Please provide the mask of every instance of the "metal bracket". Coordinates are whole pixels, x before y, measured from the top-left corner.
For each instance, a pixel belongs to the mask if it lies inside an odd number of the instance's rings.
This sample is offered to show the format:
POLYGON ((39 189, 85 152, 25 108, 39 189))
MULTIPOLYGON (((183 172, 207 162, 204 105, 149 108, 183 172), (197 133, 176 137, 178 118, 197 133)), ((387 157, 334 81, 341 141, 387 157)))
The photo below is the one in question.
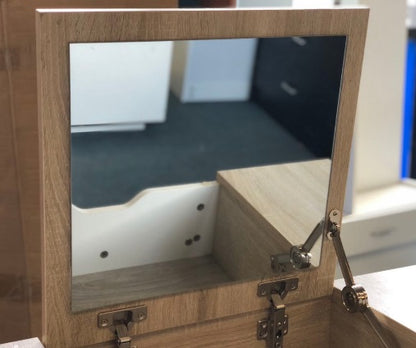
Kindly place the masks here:
POLYGON ((285 273, 292 269, 293 269, 293 267, 290 261, 290 254, 277 254, 275 255, 271 255, 270 258, 271 263, 271 267, 274 273, 278 274, 285 273))
POLYGON ((271 348, 279 348, 283 346, 283 336, 288 333, 288 316, 285 312, 285 305, 281 305, 274 307, 270 308, 268 318, 258 321, 257 326, 257 340, 266 340, 266 347, 271 348))
POLYGON ((285 312, 286 307, 283 303, 277 304, 280 300, 284 299, 288 292, 298 289, 298 278, 292 278, 288 279, 258 283, 257 294, 260 297, 267 297, 270 303, 268 318, 261 320, 257 322, 257 340, 266 340, 266 348, 278 348, 283 347, 283 336, 288 333, 288 316, 285 312))
POLYGON ((108 328, 113 331, 116 336, 117 347, 122 348, 131 348, 131 337, 128 336, 128 331, 135 322, 139 322, 145 320, 147 317, 147 306, 141 306, 112 311, 104 312, 98 314, 97 319, 97 324, 99 328, 108 328))
POLYGON ((311 250, 317 241, 322 235, 325 222, 325 219, 322 219, 315 227, 308 237, 304 244, 300 245, 296 245, 291 248, 288 254, 277 254, 271 256, 271 267, 275 273, 282 273, 286 272, 291 269, 295 269, 300 270, 309 268, 311 265, 311 261, 312 257, 311 250))
POLYGON ((329 239, 333 241, 339 263, 346 285, 342 291, 342 300, 345 307, 349 312, 364 312, 368 307, 368 297, 364 287, 355 283, 340 236, 341 228, 341 219, 342 213, 338 210, 334 209, 329 214, 329 226, 327 235, 329 239))
POLYGON ((339 210, 334 209, 330 211, 329 216, 329 230, 327 234, 328 240, 332 240, 335 234, 340 233, 341 218, 342 216, 339 210))
POLYGON ((257 296, 262 297, 267 297, 271 298, 271 296, 276 294, 280 296, 281 299, 284 299, 288 292, 298 289, 298 278, 288 278, 290 279, 279 280, 259 283, 257 290, 257 296))

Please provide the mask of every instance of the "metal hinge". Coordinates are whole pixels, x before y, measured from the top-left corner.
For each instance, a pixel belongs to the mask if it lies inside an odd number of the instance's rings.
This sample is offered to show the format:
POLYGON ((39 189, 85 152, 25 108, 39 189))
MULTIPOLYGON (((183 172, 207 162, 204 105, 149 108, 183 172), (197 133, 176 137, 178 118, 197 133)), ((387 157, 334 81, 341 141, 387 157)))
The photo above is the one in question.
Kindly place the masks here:
POLYGON ((137 307, 127 308, 119 310, 104 312, 98 314, 98 320, 97 324, 99 328, 108 328, 113 331, 116 336, 116 341, 117 347, 122 348, 133 348, 131 345, 132 338, 128 335, 128 331, 135 322, 139 322, 145 320, 147 317, 147 306, 139 306, 137 307))
POLYGON ((288 330, 288 316, 285 312, 285 305, 280 305, 278 306, 272 306, 269 310, 269 314, 268 318, 258 321, 257 326, 257 340, 266 340, 266 347, 275 348, 279 348, 283 346, 283 336, 287 334, 288 330))
POLYGON ((326 219, 322 219, 315 227, 308 237, 303 245, 295 245, 290 249, 289 253, 283 254, 282 253, 271 256, 271 266, 272 270, 276 273, 282 273, 287 272, 292 269, 300 270, 309 268, 311 265, 312 256, 311 251, 315 244, 322 235, 324 230, 325 220, 326 219))
POLYGON ((289 321, 288 315, 285 312, 286 306, 281 302, 290 290, 291 291, 298 289, 298 279, 296 278, 289 279, 267 282, 261 283, 258 285, 257 294, 260 297, 267 297, 270 303, 269 313, 267 318, 258 321, 257 326, 257 340, 266 340, 266 348, 279 348, 283 347, 283 336, 288 333, 289 321))

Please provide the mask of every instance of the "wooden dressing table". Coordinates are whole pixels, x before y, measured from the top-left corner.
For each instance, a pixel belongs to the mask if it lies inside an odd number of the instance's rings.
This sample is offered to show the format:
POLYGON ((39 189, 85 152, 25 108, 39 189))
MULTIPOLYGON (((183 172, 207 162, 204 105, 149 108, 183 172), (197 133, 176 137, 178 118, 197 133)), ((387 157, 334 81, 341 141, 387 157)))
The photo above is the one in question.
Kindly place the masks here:
MULTIPOLYGON (((336 257, 332 242, 326 237, 330 224, 330 213, 335 209, 342 211, 358 89, 368 15, 367 8, 351 9, 289 10, 139 11, 132 10, 102 11, 39 10, 37 14, 38 99, 41 135, 43 266, 43 342, 46 347, 114 347, 116 336, 120 347, 272 347, 309 347, 376 346, 380 343, 371 335, 368 323, 361 320, 361 314, 348 314, 339 302, 337 292, 333 287, 336 257), (149 41, 259 37, 320 36, 345 36, 347 40, 337 118, 327 201, 323 216, 314 214, 314 205, 307 207, 312 198, 300 205, 288 200, 289 212, 279 219, 270 205, 277 209, 284 204, 276 202, 277 193, 291 194, 284 185, 280 188, 272 174, 278 172, 281 181, 290 166, 257 171, 254 176, 250 170, 219 172, 217 180, 220 189, 216 226, 215 255, 234 282, 201 289, 109 305, 102 308, 73 312, 71 288, 71 253, 70 126, 69 44, 87 42, 149 41), (294 224, 297 218, 302 223, 308 220, 301 215, 305 209, 315 224, 324 217, 325 225, 323 232, 319 266, 276 274, 270 268, 270 251, 262 253, 273 239, 287 239, 281 235, 294 224), (261 269, 262 276, 255 278, 253 269, 261 269), (294 221, 284 223, 284 217, 291 214, 294 221), (265 181, 272 189, 261 190, 265 181), (266 238, 253 238, 253 230, 256 237, 271 235, 266 238)), ((323 161, 316 171, 305 164, 287 177, 305 177, 305 187, 313 188, 320 185, 314 174, 328 172, 328 165, 323 161)), ((414 334, 400 325, 381 318, 381 322, 402 342, 414 342, 414 334)), ((371 289, 363 277, 363 285, 371 289)), ((292 193, 302 186, 296 185, 292 193)), ((292 237, 298 233, 294 227, 292 237)))

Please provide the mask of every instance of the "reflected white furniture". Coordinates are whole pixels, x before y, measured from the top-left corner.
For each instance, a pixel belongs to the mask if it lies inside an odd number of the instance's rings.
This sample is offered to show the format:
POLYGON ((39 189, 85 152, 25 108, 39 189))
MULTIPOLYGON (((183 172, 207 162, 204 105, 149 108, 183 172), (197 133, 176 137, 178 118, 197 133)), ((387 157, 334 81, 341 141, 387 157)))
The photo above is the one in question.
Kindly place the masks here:
POLYGON ((70 44, 71 118, 72 132, 115 130, 113 131, 145 129, 146 123, 164 122, 166 118, 169 87, 170 66, 172 51, 172 42, 125 43, 84 43, 70 44))
MULTIPOLYGON (((414 232, 414 226, 416 219, 416 181, 410 179, 398 184, 391 185, 381 188, 360 193, 360 198, 356 203, 356 213, 343 217, 342 236, 344 245, 349 258, 352 270, 356 274, 362 274, 381 271, 388 269, 407 266, 416 264, 416 236, 414 232)), ((337 276, 341 276, 339 270, 337 276)))
POLYGON ((251 82, 255 60, 257 43, 257 39, 234 39, 232 40, 211 40, 179 41, 174 43, 172 66, 171 87, 174 94, 183 102, 195 102, 238 101, 245 101, 249 99, 251 90, 251 82))

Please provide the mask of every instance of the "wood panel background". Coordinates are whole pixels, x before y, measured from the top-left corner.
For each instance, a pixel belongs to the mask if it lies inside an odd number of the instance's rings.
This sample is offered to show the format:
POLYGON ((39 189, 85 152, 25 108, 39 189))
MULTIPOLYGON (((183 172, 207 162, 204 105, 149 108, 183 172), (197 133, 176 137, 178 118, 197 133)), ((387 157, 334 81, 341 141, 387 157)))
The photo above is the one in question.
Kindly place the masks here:
POLYGON ((0 329, 0 342, 4 342, 41 335, 41 268, 40 245, 40 208, 38 134, 36 78, 35 31, 35 8, 86 8, 99 7, 106 8, 177 7, 177 0, 4 0, 0 0, 0 329))
MULTIPOLYGON (((71 288, 70 233, 69 109, 68 42, 126 41, 213 38, 299 36, 322 35, 344 35, 348 37, 339 107, 327 212, 335 208, 342 210, 343 205, 347 172, 368 16, 368 9, 306 10, 285 10, 147 11, 135 11, 131 10, 99 12, 39 11, 37 15, 37 37, 38 91, 41 145, 42 212, 43 282, 43 341, 49 347, 71 347, 84 346, 113 340, 113 335, 110 331, 96 328, 97 311, 93 310, 73 315, 70 309, 71 288)), ((177 295, 129 303, 133 305, 145 303, 150 314, 146 320, 132 328, 131 335, 149 334, 178 327, 258 311, 267 307, 267 301, 256 296, 257 280, 177 295)), ((332 295, 335 261, 335 256, 331 242, 324 239, 320 268, 298 273, 300 287, 286 296, 286 303, 290 304, 332 295)))

